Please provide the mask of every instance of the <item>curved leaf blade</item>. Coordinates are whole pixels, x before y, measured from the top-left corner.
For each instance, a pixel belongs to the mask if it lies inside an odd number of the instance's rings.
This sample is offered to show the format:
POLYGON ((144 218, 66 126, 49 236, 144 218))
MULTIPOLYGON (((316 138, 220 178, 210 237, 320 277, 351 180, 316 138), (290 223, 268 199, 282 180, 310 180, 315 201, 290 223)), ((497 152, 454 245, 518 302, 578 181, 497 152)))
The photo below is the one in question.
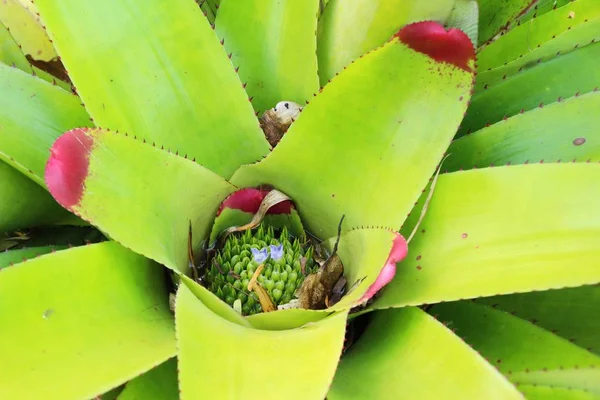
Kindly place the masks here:
POLYGON ((52 154, 46 169, 46 179, 50 192, 61 205, 106 232, 116 241, 172 269, 182 272, 188 271, 188 233, 191 225, 193 236, 193 248, 197 249, 202 241, 206 238, 219 205, 235 188, 213 172, 193 162, 130 137, 102 129, 75 129, 64 134, 53 145, 52 154))
POLYGON ((76 127, 91 126, 91 122, 78 97, 60 88, 17 69, 0 64, 0 126, 0 159, 17 169, 35 182, 44 187, 44 168, 50 154, 49 150, 52 144, 63 132, 76 127))
POLYGON ((25 176, 5 163, 0 160, 0 232, 12 231, 17 229, 54 223, 64 219, 68 216, 68 212, 61 208, 45 190, 30 180, 25 176))
POLYGON ((479 41, 480 45, 493 38, 502 30, 506 29, 522 15, 528 11, 538 0, 507 0, 500 2, 493 0, 479 0, 480 17, 479 30, 479 41))
POLYGON ((395 278, 371 307, 378 308, 397 307, 519 292, 578 286, 600 282, 600 271, 597 267, 600 257, 600 249, 597 244, 600 237, 600 205, 596 200, 600 194, 600 164, 543 164, 537 165, 502 167, 453 173, 440 176, 425 218, 410 247, 409 257, 400 264, 395 278))
POLYGON ((49 61, 57 57, 55 50, 39 19, 31 9, 30 11, 30 5, 18 0, 3 0, 0 4, 0 22, 6 26, 10 31, 15 40, 22 48, 24 53, 31 56, 35 60, 49 61))
POLYGON ((181 285, 177 293, 176 310, 176 325, 179 356, 179 382, 182 399, 213 398, 231 398, 292 399, 323 398, 334 374, 343 344, 347 312, 339 313, 318 322, 294 329, 282 331, 264 331, 244 327, 226 320, 215 314, 200 301, 185 285, 181 285), (293 373, 282 374, 279 367, 293 364, 293 373), (202 360, 212 360, 208 364, 202 360))
MULTIPOLYGON (((427 22, 407 26, 398 33, 408 45, 396 37, 379 49, 370 53, 354 63, 328 85, 303 111, 271 154, 259 163, 240 168, 231 180, 240 187, 270 184, 284 192, 295 201, 306 228, 318 237, 327 238, 335 236, 340 218, 346 214, 345 227, 373 226, 399 228, 442 156, 465 110, 473 75, 468 71, 473 51, 469 38, 457 29, 447 32, 439 24, 427 22), (460 67, 444 61, 439 61, 409 47, 419 48, 422 43, 434 43, 442 48, 453 48, 452 54, 460 54, 455 61, 460 67)), ((441 56, 433 51, 433 57, 441 56)))
POLYGON ((503 310, 522 319, 527 320, 566 339, 575 344, 600 356, 600 338, 598 334, 600 330, 600 318, 598 318, 598 309, 600 309, 600 285, 589 285, 580 287, 509 295, 477 299, 477 303, 483 304, 503 310))
POLYGON ((14 66, 25 72, 32 73, 32 69, 25 56, 6 27, 0 21, 0 62, 5 64, 14 66))
POLYGON ((507 313, 470 302, 459 302, 434 306, 430 311, 446 324, 452 327, 454 331, 498 368, 512 383, 519 384, 580 389, 600 395, 600 357, 586 351, 551 333, 507 313))
POLYGON ((598 396, 593 393, 589 393, 589 392, 572 388, 553 387, 545 386, 539 386, 535 384, 527 385, 519 385, 520 391, 530 400, 597 400, 598 396))
POLYGON ((232 63, 239 67, 238 75, 246 85, 246 90, 256 111, 261 112, 273 107, 280 101, 292 101, 303 105, 320 89, 317 72, 316 43, 317 15, 319 0, 305 0, 300 2, 291 0, 247 0, 242 2, 229 0, 220 5, 215 24, 217 35, 223 40, 226 51, 231 54, 232 63))
POLYGON ((510 383, 480 356, 441 324, 419 309, 411 307, 403 309, 377 311, 358 342, 353 345, 341 361, 331 388, 327 398, 332 400, 343 399, 396 399, 400 397, 407 400, 448 399, 472 400, 487 399, 519 399, 523 398, 510 383))
POLYGON ((597 67, 597 61, 600 56, 600 43, 594 43, 535 65, 509 76, 495 84, 487 86, 478 79, 471 103, 458 135, 477 130, 523 111, 535 109, 563 99, 598 90, 598 83, 600 79, 600 71, 597 67), (578 74, 572 74, 575 69, 578 74))
POLYGON ((449 16, 455 0, 438 0, 434 2, 426 2, 415 0, 379 0, 359 1, 329 0, 319 21, 317 41, 317 51, 321 86, 323 86, 346 66, 366 53, 379 47, 392 37, 402 26, 414 22, 428 20, 443 22, 449 16))
POLYGON ((568 5, 574 1, 572 0, 538 0, 536 4, 528 10, 519 18, 519 22, 522 23, 526 22, 534 18, 540 17, 546 13, 558 8, 568 5))
POLYGON ((600 37, 599 28, 600 4, 593 0, 580 0, 533 19, 528 22, 515 27, 492 43, 483 48, 478 54, 478 67, 482 72, 477 78, 488 84, 495 83, 490 79, 490 75, 496 76, 496 80, 500 80, 503 74, 512 74, 522 67, 526 67, 537 62, 537 60, 554 57, 558 52, 562 53, 570 51, 574 48, 587 45, 593 39, 600 37))
POLYGON ((157 400, 179 400, 179 394, 177 382, 177 359, 173 358, 156 367, 140 376, 127 383, 123 391, 118 396, 117 400, 144 400, 148 399, 157 400))
POLYGON ((167 2, 156 0, 133 2, 125 0, 65 0, 58 3, 52 0, 37 0, 36 4, 70 76, 88 111, 98 126, 128 133, 190 156, 220 175, 228 177, 242 164, 256 161, 268 152, 269 147, 231 63, 210 26, 193 0, 175 0, 167 2))
MULTIPOLYGON (((347 292, 338 303, 329 308, 329 310, 338 310, 349 309, 365 302, 373 296, 375 292, 381 289, 381 284, 376 285, 378 278, 388 264, 395 266, 395 262, 405 258, 408 248, 405 239, 391 230, 370 228, 372 229, 354 229, 340 236, 338 254, 343 263, 344 269, 344 276, 347 281, 346 287, 347 292)), ((328 240, 329 247, 332 249, 338 237, 328 240)), ((393 277, 395 270, 388 273, 393 277)))
POLYGON ((3 251, 0 252, 0 269, 12 266, 17 263, 20 263, 39 256, 58 250, 68 247, 66 246, 46 246, 44 247, 30 247, 17 250, 13 250, 3 251))
POLYGON ((0 366, 0 393, 2 398, 91 398, 110 389, 175 355, 175 340, 172 315, 169 310, 164 272, 161 267, 113 242, 106 242, 101 244, 79 247, 50 254, 3 270, 0 274, 0 291, 2 295, 0 306, 0 350, 3 360, 0 366))
POLYGON ((600 114, 596 112, 600 107, 600 92, 591 92, 578 97, 574 97, 523 113, 507 119, 456 140, 449 146, 448 151, 451 155, 443 164, 443 171, 487 167, 491 165, 497 165, 548 162, 600 161, 600 114))

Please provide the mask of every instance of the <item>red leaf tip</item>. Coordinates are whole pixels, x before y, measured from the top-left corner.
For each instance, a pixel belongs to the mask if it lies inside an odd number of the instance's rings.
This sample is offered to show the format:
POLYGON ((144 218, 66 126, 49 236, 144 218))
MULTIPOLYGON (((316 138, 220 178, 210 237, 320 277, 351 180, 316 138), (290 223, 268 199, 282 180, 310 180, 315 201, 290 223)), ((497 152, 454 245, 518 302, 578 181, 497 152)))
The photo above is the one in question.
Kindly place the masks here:
POLYGON ((449 63, 468 72, 473 72, 472 64, 475 59, 475 49, 469 37, 462 31, 456 28, 451 28, 448 30, 438 22, 430 21, 421 22, 410 24, 404 27, 393 36, 400 38, 400 41, 417 51, 428 55, 436 61, 449 63))
POLYGON ((393 241, 392 247, 387 260, 374 283, 369 287, 359 302, 363 303, 371 298, 394 278, 396 271, 396 264, 404 259, 408 253, 408 245, 406 239, 398 233, 395 233, 395 237, 393 241))
MULTIPOLYGON (((253 214, 257 212, 264 197, 268 194, 270 190, 264 190, 253 188, 245 188, 235 192, 225 199, 218 209, 217 215, 218 217, 225 208, 236 209, 240 210, 244 212, 253 214)), ((277 204, 268 210, 267 214, 290 214, 292 206, 292 201, 284 201, 284 202, 277 204)))
POLYGON ((93 145, 93 138, 87 134, 88 128, 77 128, 67 132, 62 135, 55 141, 50 150, 51 154, 45 169, 45 180, 50 192, 59 204, 68 209, 78 204, 83 194, 84 182, 88 174, 89 158, 89 152, 93 145))

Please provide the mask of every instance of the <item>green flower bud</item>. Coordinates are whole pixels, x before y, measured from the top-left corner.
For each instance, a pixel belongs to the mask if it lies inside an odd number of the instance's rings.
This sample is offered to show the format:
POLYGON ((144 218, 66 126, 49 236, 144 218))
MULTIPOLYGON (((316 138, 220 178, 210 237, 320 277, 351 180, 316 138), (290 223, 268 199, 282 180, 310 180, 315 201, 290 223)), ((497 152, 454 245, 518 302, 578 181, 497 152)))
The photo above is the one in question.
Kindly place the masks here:
POLYGON ((237 274, 239 275, 242 271, 244 267, 242 263, 240 262, 236 262, 238 263, 235 263, 233 271, 237 274))
POLYGON ((298 278, 298 273, 294 271, 293 271, 289 273, 288 278, 287 280, 288 284, 295 284, 298 278))
POLYGON ((285 292, 291 294, 289 295, 293 295, 296 289, 296 285, 293 283, 289 282, 285 284, 285 292))
POLYGON ((275 286, 275 282, 273 280, 269 279, 267 280, 265 280, 264 285, 266 290, 271 291, 275 286))
POLYGON ((248 300, 248 296, 244 293, 238 293, 237 299, 239 299, 242 303, 243 304, 248 300))
POLYGON ((280 280, 280 276, 281 274, 276 268, 272 273, 270 279, 274 281, 276 281, 280 280))
POLYGON ((285 292, 282 296, 280 302, 282 304, 286 304, 290 302, 292 298, 292 294, 285 292))

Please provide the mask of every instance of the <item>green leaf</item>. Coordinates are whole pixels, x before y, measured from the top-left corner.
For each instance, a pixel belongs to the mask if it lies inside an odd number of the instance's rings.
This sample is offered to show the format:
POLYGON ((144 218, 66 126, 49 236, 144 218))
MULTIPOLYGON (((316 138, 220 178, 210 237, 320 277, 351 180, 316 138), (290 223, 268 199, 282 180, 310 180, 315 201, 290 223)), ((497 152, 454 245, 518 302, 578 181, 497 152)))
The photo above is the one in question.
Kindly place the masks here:
POLYGON ((13 65, 25 72, 32 73, 32 68, 16 42, 6 27, 0 22, 0 61, 8 65, 13 65))
POLYGON ((425 218, 410 246, 409 257, 400 264, 395 278, 384 290, 372 307, 379 308, 424 304, 509 293, 577 286, 600 282, 600 270, 596 267, 600 261, 600 203, 596 200, 600 195, 600 164, 543 164, 537 165, 502 167, 453 173, 440 176, 425 218))
POLYGON ((480 356, 441 324, 418 308, 380 311, 376 312, 359 341, 355 343, 341 361, 327 398, 331 400, 344 399, 416 399, 420 400, 435 399, 479 400, 484 399, 521 399, 522 397, 512 385, 480 356))
POLYGON ((538 0, 535 5, 525 12, 518 20, 521 24, 530 20, 541 16, 546 13, 563 6, 568 5, 575 2, 572 0, 538 0))
POLYGON ((190 291, 194 296, 202 302, 205 307, 220 317, 230 322, 242 326, 249 327, 250 323, 225 302, 221 300, 207 289, 186 276, 181 276, 182 282, 190 291))
POLYGON ((221 0, 195 0, 199 5, 205 16, 210 24, 214 26, 216 16, 218 12, 220 6, 221 0))
POLYGON ((188 231, 191 223, 193 234, 193 248, 197 250, 201 242, 207 238, 211 224, 219 205, 235 188, 220 177, 198 164, 128 136, 101 129, 86 130, 76 129, 65 134, 53 145, 52 152, 46 171, 46 181, 51 193, 60 204, 107 233, 110 237, 128 247, 172 269, 184 272, 188 270, 188 231))
MULTIPOLYGON (((446 21, 446 26, 459 28, 468 35, 475 48, 478 42, 478 31, 479 9, 477 0, 455 0, 452 11, 446 21)), ((478 68, 479 66, 479 60, 478 62, 478 68)))
POLYGON ((497 40, 482 49, 478 55, 478 68, 482 71, 477 78, 486 84, 491 84, 502 79, 503 75, 510 75, 537 62, 556 56, 557 52, 563 53, 568 52, 578 47, 587 45, 593 39, 600 38, 600 4, 595 0, 580 0, 531 20, 512 29, 497 40))
POLYGON ((435 305, 430 312, 435 315, 495 366, 512 382, 518 385, 522 384, 552 387, 572 388, 578 390, 583 390, 600 395, 600 358, 539 327, 504 312, 470 302, 435 305))
POLYGON ((347 312, 339 313, 316 323, 311 323, 299 328, 282 331, 266 331, 247 328, 228 321, 215 314, 193 295, 186 285, 181 285, 178 291, 176 305, 176 324, 179 355, 179 382, 182 398, 195 399, 203 398, 294 399, 323 399, 335 371, 343 343, 347 312))
POLYGON ((204 0, 195 0, 204 15, 208 21, 211 25, 212 26, 214 26, 215 18, 215 14, 216 10, 213 11, 212 5, 210 1, 204 0))
MULTIPOLYGON (((72 246, 79 246, 91 243, 98 243, 107 239, 95 228, 90 226, 70 226, 74 225, 72 221, 66 220, 61 222, 62 225, 56 225, 41 227, 34 227, 25 231, 28 240, 22 240, 20 245, 14 247, 16 248, 31 247, 41 247, 49 245, 72 246)), ((75 218, 71 213, 69 216, 75 218)))
POLYGON ((443 165, 443 171, 450 171, 495 165, 565 161, 600 161, 600 115, 597 111, 600 107, 600 92, 593 92, 558 102, 520 114, 455 140, 448 149, 450 155, 443 165))
POLYGON ((493 0, 479 0, 480 19, 479 28, 479 43, 482 44, 493 38, 502 30, 506 29, 531 7, 536 3, 536 0, 505 0, 501 1, 493 0))
POLYGON ((324 310, 294 309, 285 309, 267 313, 259 313, 248 316, 244 318, 250 323, 253 328, 263 330, 275 330, 279 331, 297 328, 304 325, 317 322, 333 314, 334 313, 329 313, 324 310))
POLYGON ((0 365, 0 397, 8 399, 43 398, 47 399, 92 398, 138 375, 173 356, 176 350, 172 315, 169 309, 164 270, 152 262, 121 247, 113 241, 61 251, 4 269, 0 274, 0 291, 2 298, 0 305, 0 351, 2 358, 0 365))
POLYGON ((118 397, 118 400, 175 400, 179 399, 179 394, 177 382, 177 359, 173 358, 156 367, 151 370, 127 383, 125 388, 118 397))
POLYGON ((0 269, 5 268, 11 266, 16 263, 20 263, 27 260, 58 250, 60 250, 68 246, 46 246, 44 247, 32 247, 16 250, 0 251, 0 269))
POLYGON ((319 21, 317 41, 317 51, 320 81, 323 86, 346 66, 366 53, 382 45, 388 40, 401 28, 407 24, 418 21, 430 20, 442 22, 449 16, 456 0, 439 0, 431 1, 409 0, 377 0, 361 1, 329 0, 319 21))
POLYGON ((49 149, 56 138, 65 131, 79 126, 92 126, 89 118, 81 104, 78 97, 60 88, 19 70, 0 64, 0 126, 0 159, 22 172, 35 182, 45 187, 44 178, 44 170, 46 162, 50 154, 49 149))
POLYGON ((477 302, 498 308, 515 315, 520 318, 525 319, 566 339, 587 350, 600 355, 600 320, 597 313, 600 308, 600 285, 590 285, 580 287, 491 297, 478 299, 477 302))
POLYGON ((58 205, 50 195, 42 188, 30 180, 25 176, 5 163, 0 160, 0 232, 10 231, 22 228, 27 228, 32 226, 49 224, 57 222, 67 217, 68 213, 58 205))
POLYGON ((70 76, 88 111, 98 126, 131 134, 195 158, 204 166, 227 178, 242 164, 256 161, 268 152, 269 147, 232 65, 213 31, 193 0, 149 0, 133 3, 127 0, 65 0, 58 3, 53 0, 36 0, 36 4, 70 76))
MULTIPOLYGON (((397 234, 393 231, 382 229, 356 229, 343 234, 340 238, 338 253, 344 265, 344 276, 347 280, 346 286, 348 291, 337 304, 328 310, 338 310, 355 307, 368 299, 363 296, 375 282, 391 255, 397 234)), ((332 249, 337 238, 332 238, 327 242, 332 249)), ((401 245, 406 246, 406 242, 402 239, 401 245)), ((406 254, 405 249, 402 254, 406 254)))
POLYGON ((10 31, 15 40, 22 48, 24 53, 31 56, 35 60, 49 61, 57 57, 56 52, 38 17, 32 11, 27 8, 28 4, 21 3, 19 0, 3 0, 0 4, 0 22, 6 26, 10 31))
POLYGON ((117 400, 119 395, 122 391, 123 389, 123 385, 121 385, 106 392, 101 395, 97 396, 97 400, 117 400))
POLYGON ((527 385, 519 385, 519 390, 525 395, 528 400, 596 400, 599 398, 595 394, 573 388, 551 387, 547 386, 527 385))
POLYGON ((544 106, 563 99, 597 90, 600 79, 600 71, 597 67, 597 61, 600 56, 600 43, 594 43, 527 68, 489 86, 478 80, 467 115, 463 121, 459 135, 483 128, 486 124, 492 124, 505 118, 518 114, 521 110, 525 111, 544 106))
POLYGON ((21 49, 5 26, 0 21, 0 61, 10 66, 15 66, 23 71, 34 75, 46 81, 57 85, 66 90, 71 91, 71 86, 69 84, 30 64, 21 49))
POLYGON ((273 107, 279 102, 288 100, 301 104, 307 102, 319 89, 319 82, 317 73, 316 44, 317 14, 319 0, 296 1, 292 0, 248 0, 242 1, 228 0, 221 3, 215 25, 217 34, 223 40, 226 51, 232 54, 231 60, 239 69, 240 79, 247 84, 246 91, 251 98, 255 110, 261 112, 273 107))
MULTIPOLYGON (((233 183, 241 187, 271 184, 288 195, 295 201, 306 228, 318 237, 327 238, 335 236, 340 218, 346 214, 345 227, 378 226, 399 228, 442 156, 465 110, 471 86, 472 73, 445 62, 439 62, 405 45, 397 36, 389 42, 354 63, 328 85, 303 111, 271 154, 259 163, 240 168, 232 179, 233 183)), ((456 42, 442 44, 472 53, 470 41, 461 31, 444 34, 442 42, 457 34, 456 42)), ((407 36, 403 40, 414 45, 412 34, 421 33, 426 37, 431 32, 421 32, 438 25, 433 23, 408 25, 402 32, 407 36)))

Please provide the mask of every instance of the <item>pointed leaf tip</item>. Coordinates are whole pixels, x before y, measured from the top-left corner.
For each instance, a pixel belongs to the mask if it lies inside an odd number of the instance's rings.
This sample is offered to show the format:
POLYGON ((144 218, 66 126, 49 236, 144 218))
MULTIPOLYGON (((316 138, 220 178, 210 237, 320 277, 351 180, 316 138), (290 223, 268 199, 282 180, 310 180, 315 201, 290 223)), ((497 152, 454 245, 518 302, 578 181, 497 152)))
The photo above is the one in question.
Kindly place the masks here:
POLYGON ((84 128, 76 128, 65 133, 56 140, 50 149, 51 155, 46 165, 45 174, 45 180, 50 192, 59 204, 68 209, 79 203, 83 193, 83 183, 88 174, 89 158, 89 152, 93 144, 93 138, 87 135, 88 129, 84 128))
MULTIPOLYGON (((269 190, 252 188, 245 188, 235 192, 225 199, 218 209, 217 216, 226 208, 237 209, 247 213, 251 213, 253 214, 257 212, 263 199, 269 192, 269 190)), ((290 201, 284 201, 275 205, 268 210, 267 214, 291 214, 292 202, 290 201)))
POLYGON ((367 301, 386 285, 394 278, 396 271, 396 264, 404 259, 407 255, 408 251, 408 247, 406 239, 398 233, 396 233, 389 256, 385 264, 374 283, 369 287, 361 299, 360 303, 367 301))
POLYGON ((434 60, 451 64, 468 72, 473 72, 473 63, 475 59, 475 50, 471 41, 465 33, 455 27, 448 30, 438 22, 430 21, 424 21, 405 26, 399 31, 394 36, 399 38, 401 42, 407 45, 416 51, 429 55, 434 60))

